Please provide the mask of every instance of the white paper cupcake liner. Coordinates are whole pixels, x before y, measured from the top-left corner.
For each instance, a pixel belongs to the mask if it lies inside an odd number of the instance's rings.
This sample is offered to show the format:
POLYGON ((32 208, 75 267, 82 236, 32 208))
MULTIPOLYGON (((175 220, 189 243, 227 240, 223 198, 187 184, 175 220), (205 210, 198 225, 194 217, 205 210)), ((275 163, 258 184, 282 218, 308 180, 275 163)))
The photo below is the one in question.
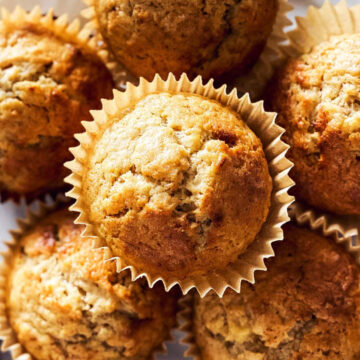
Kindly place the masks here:
POLYGON ((126 92, 114 91, 114 100, 103 100, 103 109, 91 112, 95 121, 83 123, 87 132, 76 136, 80 143, 78 147, 71 149, 75 159, 65 165, 73 172, 66 180, 74 188, 67 194, 75 199, 77 203, 70 209, 80 213, 76 222, 87 225, 84 235, 98 237, 96 228, 91 222, 86 211, 86 207, 82 194, 82 175, 88 152, 96 138, 107 126, 107 115, 125 108, 149 94, 156 92, 188 93, 201 95, 207 98, 216 100, 238 112, 242 118, 261 140, 273 182, 273 189, 269 214, 266 221, 256 239, 239 258, 235 263, 230 264, 224 269, 209 274, 198 276, 188 276, 185 280, 180 280, 174 277, 166 278, 160 274, 152 274, 139 272, 136 268, 119 257, 112 257, 110 249, 104 248, 104 260, 112 259, 117 262, 118 271, 130 268, 133 280, 142 276, 146 277, 151 288, 158 281, 163 282, 167 291, 178 283, 185 294, 194 286, 202 297, 212 289, 221 296, 228 286, 240 293, 241 284, 244 280, 254 283, 254 273, 258 270, 265 270, 264 259, 273 256, 272 242, 284 239, 281 225, 289 220, 287 209, 293 199, 288 193, 288 189, 294 184, 287 174, 293 164, 285 157, 288 147, 280 138, 284 130, 275 124, 275 113, 265 113, 262 102, 251 103, 248 94, 238 99, 235 88, 231 93, 227 95, 225 86, 215 89, 211 80, 204 85, 200 76, 191 82, 184 73, 178 81, 171 73, 165 82, 157 75, 151 83, 142 78, 138 87, 128 83, 126 92))

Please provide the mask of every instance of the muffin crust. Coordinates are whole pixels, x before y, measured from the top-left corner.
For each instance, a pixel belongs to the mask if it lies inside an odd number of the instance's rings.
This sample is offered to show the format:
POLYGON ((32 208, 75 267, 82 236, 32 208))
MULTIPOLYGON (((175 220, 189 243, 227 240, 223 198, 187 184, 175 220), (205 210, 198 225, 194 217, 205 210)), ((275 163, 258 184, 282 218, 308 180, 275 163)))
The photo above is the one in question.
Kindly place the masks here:
POLYGON ((101 251, 93 249, 91 239, 79 237, 84 227, 73 223, 74 215, 64 209, 52 213, 41 221, 30 231, 23 236, 16 250, 8 280, 7 305, 11 326, 15 331, 19 341, 33 357, 39 360, 82 359, 116 360, 125 359, 149 359, 152 351, 168 338, 170 329, 174 326, 176 297, 173 293, 167 294, 160 286, 150 290, 144 281, 132 282, 128 272, 116 273, 115 262, 104 263, 101 251))
POLYGON ((268 272, 258 272, 256 285, 244 284, 240 295, 228 290, 222 299, 212 294, 203 299, 195 298, 195 308, 194 332, 204 360, 214 359, 219 360, 324 360, 354 360, 360 357, 360 324, 359 320, 360 308, 359 268, 351 256, 331 239, 327 239, 307 229, 296 227, 293 223, 284 226, 285 240, 275 245, 276 256, 268 261, 268 272))
POLYGON ((274 24, 278 8, 278 0, 207 0, 203 1, 193 0, 184 2, 179 0, 167 1, 162 0, 150 1, 138 0, 134 1, 122 0, 92 0, 99 29, 102 35, 117 59, 127 67, 137 77, 142 76, 151 81, 157 72, 165 79, 170 71, 179 76, 185 71, 191 78, 198 74, 207 79, 213 77, 217 79, 230 72, 240 74, 256 62, 265 45, 274 24))
POLYGON ((336 36, 314 48, 311 53, 304 55, 297 59, 290 60, 281 72, 276 76, 274 86, 269 90, 270 109, 279 112, 278 123, 287 130, 283 139, 290 144, 289 157, 295 164, 291 174, 296 182, 295 193, 299 198, 318 208, 340 214, 360 214, 360 71, 360 34, 336 36))
POLYGON ((64 161, 72 159, 68 149, 76 144, 73 134, 82 130, 81 121, 90 119, 89 109, 100 108, 100 97, 111 97, 113 84, 111 75, 102 61, 94 51, 77 42, 76 38, 70 40, 68 34, 64 34, 64 39, 42 23, 34 23, 29 20, 21 23, 15 23, 8 20, 0 22, 0 191, 2 200, 10 196, 15 199, 25 195, 28 199, 64 187, 63 178, 68 172, 63 166, 64 161))
POLYGON ((94 141, 92 152, 88 154, 83 173, 82 196, 84 200, 84 210, 100 236, 105 239, 114 254, 124 259, 138 270, 157 276, 182 279, 186 276, 206 273, 211 270, 222 268, 238 257, 255 238, 266 218, 269 210, 272 184, 261 142, 240 118, 238 114, 216 102, 197 95, 164 93, 150 94, 123 112, 108 116, 109 125, 94 141))

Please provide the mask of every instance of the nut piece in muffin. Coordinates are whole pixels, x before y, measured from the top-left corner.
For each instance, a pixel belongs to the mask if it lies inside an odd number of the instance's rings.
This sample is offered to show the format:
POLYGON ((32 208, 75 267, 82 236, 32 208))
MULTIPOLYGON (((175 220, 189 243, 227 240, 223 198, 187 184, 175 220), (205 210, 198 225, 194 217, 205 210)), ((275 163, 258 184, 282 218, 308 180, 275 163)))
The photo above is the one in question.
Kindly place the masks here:
POLYGON ((228 290, 222 299, 214 295, 207 296, 203 299, 195 298, 194 331, 202 360, 324 360, 354 360, 360 358, 360 305, 359 268, 350 254, 335 242, 307 229, 290 224, 284 226, 285 241, 275 244, 276 257, 268 262, 268 272, 258 272, 255 285, 244 284, 240 295, 228 290))
POLYGON ((52 12, 45 17, 40 16, 37 23, 30 15, 25 14, 17 19, 16 12, 0 21, 0 192, 2 201, 9 197, 16 199, 24 196, 30 199, 64 187, 63 179, 68 172, 63 166, 63 162, 73 158, 67 148, 77 145, 73 134, 82 131, 81 121, 90 119, 89 109, 100 108, 100 98, 108 98, 112 96, 113 81, 109 71, 94 49, 87 45, 52 19, 52 12))
POLYGON ((133 75, 144 77, 151 81, 157 72, 165 79, 170 71, 179 77, 184 71, 191 77, 200 74, 206 79, 213 77, 218 79, 227 75, 242 74, 256 62, 262 51, 272 30, 276 18, 278 7, 278 0, 207 0, 203 1, 195 0, 186 1, 178 0, 169 1, 159 0, 152 1, 144 0, 90 0, 95 14, 95 21, 102 36, 117 60, 126 66, 133 75))
POLYGON ((269 94, 269 105, 271 109, 278 112, 278 123, 287 130, 283 139, 291 145, 288 157, 296 164, 291 174, 296 183, 295 193, 298 197, 314 207, 339 214, 353 214, 360 215, 360 60, 360 34, 349 34, 333 37, 328 41, 316 46, 310 53, 289 61, 277 76, 269 94))
POLYGON ((121 359, 149 359, 153 351, 157 348, 168 338, 170 330, 175 324, 176 297, 174 293, 166 293, 163 288, 156 286, 152 289, 148 288, 145 281, 132 282, 128 272, 116 273, 116 266, 114 262, 103 262, 103 255, 101 251, 93 249, 91 239, 80 237, 83 226, 73 224, 74 215, 64 208, 52 213, 39 222, 22 236, 14 253, 7 284, 7 310, 11 325, 16 333, 18 340, 32 356, 39 360, 82 359, 100 360, 121 359))
POLYGON ((181 280, 188 276, 205 274, 212 270, 223 268, 238 257, 255 238, 266 219, 269 212, 272 183, 261 142, 242 120, 237 113, 215 101, 193 94, 163 92, 148 95, 125 109, 107 115, 107 124, 101 133, 96 134, 83 166, 81 195, 83 210, 98 235, 105 240, 115 256, 119 256, 138 271, 168 279, 181 280))

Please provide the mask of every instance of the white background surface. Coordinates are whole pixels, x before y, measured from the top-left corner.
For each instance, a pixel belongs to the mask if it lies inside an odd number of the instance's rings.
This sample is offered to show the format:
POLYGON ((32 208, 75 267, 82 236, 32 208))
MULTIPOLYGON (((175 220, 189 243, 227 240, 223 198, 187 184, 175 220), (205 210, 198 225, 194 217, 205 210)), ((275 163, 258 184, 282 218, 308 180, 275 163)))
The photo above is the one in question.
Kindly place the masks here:
MULTIPOLYGON (((0 0, 0 5, 8 8, 11 10, 18 4, 30 11, 35 5, 40 5, 43 10, 45 11, 53 7, 57 15, 65 12, 73 17, 78 15, 80 10, 84 8, 84 6, 80 0, 4 0, 0 0)), ((7 202, 7 203, 0 205, 0 249, 4 249, 3 242, 10 238, 8 231, 16 228, 16 218, 24 216, 25 208, 24 204, 17 206, 11 202, 7 202)), ((295 10, 290 13, 292 20, 295 15, 300 16, 304 15, 308 6, 313 5, 319 6, 324 2, 321 0, 288 0, 295 6, 295 10)), ((163 360, 166 359, 176 360, 183 359, 182 355, 185 347, 176 344, 168 346, 169 354, 167 357, 159 356, 158 358, 163 360)), ((346 2, 350 5, 360 4, 360 0, 349 0, 346 2)), ((8 357, 0 354, 0 359, 8 359, 8 357)), ((332 0, 331 3, 336 3, 339 1, 332 0)))

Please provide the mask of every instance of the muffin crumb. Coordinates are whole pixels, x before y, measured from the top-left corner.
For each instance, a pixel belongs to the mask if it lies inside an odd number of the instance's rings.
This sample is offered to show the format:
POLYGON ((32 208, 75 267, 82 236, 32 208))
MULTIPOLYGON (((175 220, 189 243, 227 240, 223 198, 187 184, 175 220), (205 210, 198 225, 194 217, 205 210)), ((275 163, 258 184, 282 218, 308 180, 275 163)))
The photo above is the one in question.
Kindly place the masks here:
POLYGON ((275 22, 278 9, 278 0, 211 0, 197 1, 193 0, 185 2, 179 0, 167 1, 157 0, 153 2, 116 0, 93 0, 92 5, 95 11, 95 18, 100 32, 118 61, 124 64, 132 74, 138 77, 142 76, 151 81, 157 72, 165 79, 170 71, 179 77, 185 71, 191 78, 199 74, 206 79, 212 78, 219 79, 243 73, 257 61, 272 31, 275 22))
POLYGON ((254 239, 266 220, 270 205, 272 182, 261 142, 242 120, 237 113, 219 103, 197 95, 162 92, 148 95, 127 109, 108 116, 108 125, 96 138, 84 166, 82 193, 85 211, 100 237, 104 238, 115 256, 119 256, 141 272, 149 273, 154 276, 183 278, 223 268, 238 257, 254 239))
POLYGON ((258 272, 255 285, 245 283, 240 294, 228 289, 223 298, 211 294, 202 299, 196 296, 194 306, 194 320, 193 327, 196 340, 203 360, 228 360, 232 359, 243 360, 323 360, 356 359, 360 353, 359 336, 360 332, 359 317, 360 312, 358 299, 360 294, 359 277, 359 268, 349 253, 335 242, 305 228, 300 228, 293 224, 285 224, 284 229, 285 241, 275 244, 276 256, 268 260, 268 272, 258 272))
POLYGON ((77 145, 73 134, 82 131, 81 120, 90 120, 89 110, 101 108, 100 99, 112 97, 113 80, 110 73, 95 51, 78 42, 77 38, 70 39, 68 34, 61 36, 54 31, 50 25, 45 26, 42 22, 36 23, 26 19, 21 22, 8 19, 0 22, 0 189, 2 202, 10 196, 16 200, 23 196, 30 200, 44 194, 64 188, 63 178, 69 173, 63 166, 64 162, 73 158, 67 148, 77 145))
POLYGON ((317 208, 342 215, 360 215, 360 75, 358 69, 360 65, 360 34, 347 34, 333 37, 328 41, 324 42, 315 47, 310 53, 289 61, 276 76, 268 97, 270 109, 279 113, 276 121, 287 130, 283 138, 291 147, 288 154, 295 166, 290 174, 296 181, 295 194, 300 199, 317 208))
POLYGON ((149 359, 151 355, 169 336, 170 330, 175 324, 175 315, 177 294, 173 292, 167 294, 161 286, 156 286, 152 289, 147 287, 145 280, 132 282, 129 272, 116 273, 115 262, 103 262, 102 252, 98 249, 93 249, 91 238, 81 238, 82 226, 73 224, 74 215, 65 208, 51 213, 23 235, 14 254, 7 282, 7 307, 10 321, 19 341, 31 355, 40 360, 63 359, 149 359))

